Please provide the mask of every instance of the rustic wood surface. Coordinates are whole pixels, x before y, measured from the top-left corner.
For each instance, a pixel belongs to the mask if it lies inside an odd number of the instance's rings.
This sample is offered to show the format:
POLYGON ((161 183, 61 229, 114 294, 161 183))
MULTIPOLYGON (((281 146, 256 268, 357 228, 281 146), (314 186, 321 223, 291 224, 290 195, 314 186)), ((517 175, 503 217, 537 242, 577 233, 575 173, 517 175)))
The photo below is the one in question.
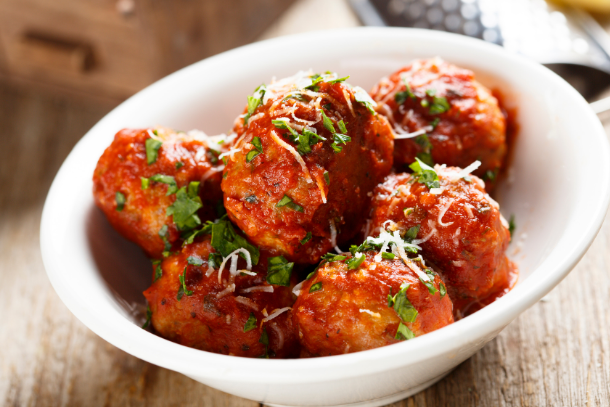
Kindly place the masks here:
MULTIPOLYGON (((39 228, 42 206, 53 177, 67 154, 82 135, 108 111, 109 107, 85 103, 78 100, 62 99, 0 82, 0 122, 3 128, 0 138, 0 346, 0 402, 8 406, 229 406, 256 407, 258 403, 231 396, 198 383, 177 373, 160 368, 137 359, 110 345, 91 332, 70 313, 54 292, 43 269, 39 246, 39 228)), ((433 387, 391 406, 610 406, 610 220, 607 219, 592 247, 573 272, 546 298, 521 315, 494 340, 433 387)), ((327 0, 305 0, 299 2, 276 24, 267 31, 266 37, 308 29, 356 25, 357 20, 342 1, 332 2, 331 13, 305 29, 301 23, 305 15, 313 16, 327 0)), ((610 115, 605 128, 610 135, 610 115)))

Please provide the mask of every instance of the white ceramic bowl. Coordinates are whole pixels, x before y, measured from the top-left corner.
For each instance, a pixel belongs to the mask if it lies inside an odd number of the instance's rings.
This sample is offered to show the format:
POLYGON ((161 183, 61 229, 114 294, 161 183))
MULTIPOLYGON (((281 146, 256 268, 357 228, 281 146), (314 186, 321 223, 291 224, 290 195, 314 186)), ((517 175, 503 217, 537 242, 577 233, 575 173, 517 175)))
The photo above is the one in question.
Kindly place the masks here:
POLYGON ((360 28, 286 37, 253 44, 201 61, 155 83, 123 103, 93 127, 75 147, 56 176, 45 205, 41 224, 41 245, 45 267, 55 289, 68 308, 94 332, 112 344, 143 360, 184 374, 200 382, 232 394, 270 404, 302 406, 378 406, 404 398, 434 383, 496 336, 511 321, 545 295, 562 280, 584 254, 601 226, 609 201, 610 172, 608 143, 602 126, 580 95, 551 71, 491 44, 461 36, 412 29, 360 28), (521 280, 513 291, 476 314, 426 336, 378 349, 340 356, 294 360, 259 360, 213 354, 177 345, 139 328, 125 304, 145 302, 141 293, 150 283, 149 265, 140 251, 113 231, 93 204, 91 178, 96 162, 119 129, 159 124, 185 130, 199 128, 210 134, 228 131, 253 89, 273 76, 286 77, 301 69, 330 70, 351 75, 349 82, 370 89, 377 80, 416 58, 435 57, 472 69, 485 85, 501 89, 509 105, 518 107, 519 135, 516 142, 510 178, 514 182, 501 184, 499 194, 504 215, 516 214, 517 234, 508 251, 521 268, 521 280))

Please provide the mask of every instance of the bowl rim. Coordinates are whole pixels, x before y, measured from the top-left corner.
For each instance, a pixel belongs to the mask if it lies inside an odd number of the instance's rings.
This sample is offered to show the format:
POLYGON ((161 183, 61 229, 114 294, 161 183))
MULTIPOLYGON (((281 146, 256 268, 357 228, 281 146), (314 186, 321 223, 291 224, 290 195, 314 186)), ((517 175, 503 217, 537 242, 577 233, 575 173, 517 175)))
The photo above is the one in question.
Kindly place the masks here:
POLYGON ((500 47, 477 39, 435 31, 401 28, 358 27, 346 29, 327 30, 281 37, 246 45, 203 60, 180 70, 154 83, 131 97, 102 118, 76 145, 62 165, 51 186, 42 213, 40 237, 43 262, 52 285, 63 302, 78 319, 99 336, 115 346, 145 361, 192 376, 256 383, 305 383, 361 376, 364 370, 368 374, 395 369, 441 355, 456 357, 459 348, 481 342, 481 331, 494 336, 517 316, 544 296, 564 278, 586 252, 602 225, 610 200, 610 148, 603 127, 584 99, 562 79, 543 66, 518 55, 512 54, 500 47), (265 360, 222 355, 193 349, 171 342, 142 329, 126 319, 119 321, 107 321, 83 303, 82 298, 74 294, 62 278, 63 260, 54 255, 50 242, 56 238, 51 229, 54 203, 62 199, 59 195, 60 184, 67 175, 68 168, 84 147, 84 142, 127 107, 172 84, 178 77, 234 58, 240 54, 332 38, 336 40, 372 37, 387 40, 390 35, 405 38, 419 38, 452 43, 456 46, 483 51, 493 57, 523 66, 533 72, 544 73, 552 83, 570 96, 588 118, 597 122, 598 131, 589 135, 597 142, 596 151, 602 158, 597 178, 599 187, 594 194, 596 204, 587 224, 582 225, 580 236, 575 237, 572 251, 564 252, 561 264, 549 265, 550 255, 528 276, 528 284, 518 284, 511 292, 473 315, 425 336, 394 345, 351 354, 320 358, 265 360), (298 375, 288 374, 297 371, 298 375))

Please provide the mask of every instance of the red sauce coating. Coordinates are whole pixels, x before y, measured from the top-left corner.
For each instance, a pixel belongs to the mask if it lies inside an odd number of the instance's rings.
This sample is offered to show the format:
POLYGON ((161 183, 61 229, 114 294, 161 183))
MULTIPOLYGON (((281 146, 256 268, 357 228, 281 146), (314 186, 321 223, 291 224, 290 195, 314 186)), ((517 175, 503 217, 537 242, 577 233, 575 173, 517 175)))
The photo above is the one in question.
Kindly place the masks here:
POLYGON ((426 240, 420 244, 423 256, 438 267, 446 284, 458 316, 463 314, 470 303, 483 300, 499 292, 507 291, 515 283, 514 264, 504 255, 511 238, 506 221, 502 218, 496 202, 486 193, 481 179, 471 175, 471 182, 454 178, 461 170, 454 167, 442 168, 437 165, 435 169, 439 177, 442 193, 437 195, 431 193, 427 186, 416 181, 412 174, 403 173, 388 176, 383 184, 377 187, 374 194, 370 235, 377 235, 385 221, 392 220, 401 231, 420 225, 417 238, 426 240))
POLYGON ((368 213, 369 201, 367 195, 390 171, 392 164, 392 130, 383 116, 371 114, 364 105, 355 101, 354 91, 346 84, 321 82, 317 92, 303 92, 305 102, 287 97, 289 89, 277 91, 264 105, 258 107, 246 127, 239 117, 234 128, 238 138, 236 148, 241 149, 229 158, 222 186, 225 207, 231 220, 259 247, 279 252, 292 262, 316 264, 322 255, 332 249, 331 222, 335 225, 337 232, 336 244, 345 243, 358 232, 365 219, 361 214, 368 213), (288 130, 277 129, 272 120, 286 118, 292 127, 300 129, 306 124, 327 140, 311 146, 311 152, 301 156, 307 168, 306 172, 291 152, 273 137, 277 136, 292 147, 297 147, 287 136, 288 130), (352 141, 340 145, 343 150, 337 154, 331 147, 333 135, 322 123, 321 108, 332 121, 335 129, 339 132, 338 121, 343 120, 352 141), (255 137, 260 138, 263 152, 248 163, 245 158, 255 147, 252 143, 255 137), (277 206, 285 195, 303 209, 299 211, 287 206, 277 206), (301 244, 309 233, 313 236, 307 243, 301 244))
MULTIPOLYGON (((263 310, 270 314, 276 309, 293 306, 294 298, 290 287, 273 286, 273 293, 260 291, 242 292, 246 288, 266 285, 267 257, 263 253, 258 265, 253 267, 256 276, 243 275, 231 276, 228 263, 223 271, 221 284, 218 280, 218 267, 206 277, 209 266, 207 262, 209 254, 215 252, 210 243, 210 236, 208 235, 194 243, 185 246, 180 253, 169 256, 161 263, 162 275, 144 294, 152 312, 151 322, 155 330, 160 336, 183 345, 211 352, 246 357, 258 357, 265 354, 265 346, 260 341, 264 328, 269 338, 268 355, 273 358, 287 358, 299 356, 299 346, 292 323, 291 310, 287 311, 262 324, 264 317, 263 310), (187 289, 193 291, 192 295, 183 295, 179 301, 177 295, 181 285, 179 278, 185 272, 185 282, 187 289), (251 314, 256 318, 256 327, 244 333, 244 328, 251 314), (187 260, 190 255, 205 261, 202 266, 189 265, 187 260), (231 284, 235 284, 235 291, 219 296, 231 284)), ((241 257, 238 263, 238 270, 245 269, 246 263, 241 257)))
MULTIPOLYGON (((395 337, 399 323, 403 322, 417 337, 453 323, 452 304, 448 294, 441 298, 440 291, 432 295, 416 274, 399 259, 374 262, 374 257, 378 252, 367 252, 365 261, 356 270, 349 270, 344 261, 327 262, 320 267, 315 275, 303 284, 298 298, 293 308, 293 318, 303 350, 302 356, 325 356, 356 352, 388 345, 399 342, 395 337), (404 323, 393 308, 388 306, 388 294, 396 295, 404 282, 410 284, 405 295, 418 312, 415 321, 404 323), (321 284, 321 289, 310 292, 312 285, 321 284)), ((437 275, 433 285, 439 290, 441 281, 437 275)))
POLYGON ((123 129, 116 134, 113 142, 105 151, 99 160, 93 176, 93 194, 96 205, 102 210, 113 227, 126 238, 136 243, 152 258, 161 258, 164 250, 164 242, 158 233, 165 224, 168 228, 167 239, 174 249, 179 241, 180 234, 171 215, 166 217, 166 209, 176 200, 176 195, 165 196, 169 185, 150 181, 148 189, 142 189, 141 177, 148 178, 156 174, 173 176, 179 189, 186 186, 192 181, 201 181, 199 192, 203 205, 198 214, 202 222, 215 218, 215 208, 222 198, 220 187, 221 175, 220 169, 213 163, 206 142, 195 139, 183 133, 176 133, 162 129, 157 129, 160 138, 164 141, 158 151, 158 159, 148 166, 145 143, 153 129, 123 129), (117 211, 116 192, 121 192, 126 198, 123 210, 117 211))
POLYGON ((475 80, 474 75, 471 71, 457 67, 438 58, 427 60, 419 60, 393 73, 388 78, 384 78, 371 90, 371 95, 378 104, 377 110, 388 117, 398 137, 402 134, 414 132, 432 125, 436 118, 439 123, 433 128, 426 131, 431 147, 428 151, 422 138, 395 139, 394 166, 399 171, 405 171, 418 155, 429 151, 435 163, 465 168, 477 159, 483 164, 475 173, 482 177, 489 171, 498 173, 503 165, 507 149, 506 136, 506 121, 496 99, 488 89, 475 80), (445 98, 449 105, 449 110, 439 114, 433 114, 430 107, 434 101, 434 97, 445 98), (415 97, 405 97, 404 103, 398 104, 395 98, 398 93, 406 91, 405 81, 415 97))

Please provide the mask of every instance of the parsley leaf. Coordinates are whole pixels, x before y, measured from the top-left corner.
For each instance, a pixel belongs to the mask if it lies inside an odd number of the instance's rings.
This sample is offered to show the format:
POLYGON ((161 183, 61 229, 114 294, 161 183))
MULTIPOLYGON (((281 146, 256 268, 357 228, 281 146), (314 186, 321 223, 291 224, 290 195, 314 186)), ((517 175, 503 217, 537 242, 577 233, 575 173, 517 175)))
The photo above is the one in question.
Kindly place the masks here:
POLYGON ((180 162, 176 162, 175 164, 175 168, 178 169, 182 168, 184 165, 184 163, 180 162))
POLYGON ((366 257, 363 253, 356 253, 353 257, 346 261, 346 265, 347 265, 349 270, 354 270, 356 269, 362 264, 366 257))
MULTIPOLYGON (((429 113, 433 115, 441 114, 449 110, 450 106, 448 102, 445 97, 439 97, 433 96, 433 100, 431 106, 430 104, 429 113)), ((427 93, 430 91, 429 89, 427 93)))
POLYGON ((249 151, 247 155, 246 156, 246 161, 247 163, 251 162, 254 158, 263 153, 263 149, 261 141, 259 137, 254 137, 251 142, 251 143, 254 147, 254 149, 249 151))
POLYGON ((348 76, 341 78, 336 79, 327 81, 326 82, 330 84, 334 84, 342 82, 348 79, 350 77, 348 74, 348 76))
POLYGON ((399 323, 399 324, 395 338, 395 339, 400 340, 408 340, 412 339, 416 336, 415 335, 408 327, 401 323, 399 323))
POLYGON ((168 196, 178 191, 178 188, 175 180, 173 176, 171 176, 160 174, 156 174, 148 178, 151 180, 150 181, 163 183, 167 185, 168 185, 168 190, 167 188, 166 196, 168 196))
POLYGON ((341 261, 346 259, 348 257, 347 256, 335 254, 333 253, 328 253, 320 257, 324 260, 329 261, 327 262, 341 261))
POLYGON ((168 228, 167 224, 164 224, 159 231, 158 234, 164 243, 164 249, 163 256, 166 257, 168 256, 172 246, 170 242, 168 240, 168 228))
POLYGON ((248 121, 251 116, 262 102, 266 91, 266 86, 263 84, 256 88, 253 95, 248 97, 247 109, 247 113, 244 117, 244 125, 248 125, 248 121))
POLYGON ((187 259, 187 263, 190 265, 197 266, 202 266, 204 262, 203 260, 197 257, 191 256, 190 255, 187 259))
POLYGON ((419 278, 422 283, 426 286, 429 292, 429 294, 433 295, 438 291, 434 285, 434 281, 436 274, 430 269, 425 269, 425 271, 429 279, 428 281, 424 281, 421 277, 419 278))
POLYGON ((440 282, 440 287, 439 291, 440 293, 440 297, 443 298, 447 293, 445 285, 444 286, 443 282, 440 282))
POLYGON ((142 329, 146 329, 150 326, 151 322, 152 315, 152 311, 151 311, 149 306, 147 304, 146 316, 146 320, 144 324, 142 325, 142 329))
POLYGON ((120 192, 117 191, 115 195, 116 207, 116 211, 122 211, 126 202, 126 200, 125 195, 120 192))
POLYGON ((162 274, 161 260, 152 260, 152 263, 155 268, 154 270, 155 270, 153 282, 156 282, 160 277, 161 279, 163 272, 162 274))
POLYGON ((382 252, 381 255, 382 259, 392 260, 396 257, 395 256, 393 253, 386 252, 382 252))
POLYGON ((388 306, 393 307, 396 312, 401 319, 405 322, 415 322, 418 312, 408 299, 406 292, 409 288, 411 284, 404 283, 400 286, 401 290, 395 295, 391 297, 391 290, 388 296, 388 306))
POLYGON ((193 291, 187 289, 185 281, 185 278, 187 267, 185 267, 183 273, 184 274, 179 275, 180 286, 177 295, 177 300, 180 301, 183 296, 184 295, 191 296, 193 293, 193 291))
POLYGON ((325 171, 323 175, 324 177, 324 179, 327 185, 331 185, 330 184, 329 172, 327 171, 325 171))
POLYGON ((269 358, 269 354, 268 350, 269 344, 269 340, 267 332, 265 327, 263 327, 263 328, 260 339, 259 338, 259 343, 263 344, 265 348, 264 354, 258 357, 261 358, 269 358))
POLYGON ((513 235, 516 228, 516 226, 515 217, 513 213, 510 217, 509 222, 509 232, 511 237, 511 239, 513 235))
POLYGON ((320 110, 322 114, 323 124, 325 128, 333 134, 336 132, 332 121, 324 112, 323 110, 320 110))
POLYGON ((144 177, 140 177, 141 179, 141 189, 144 190, 148 189, 149 185, 149 179, 144 177))
POLYGON ((162 142, 158 140, 152 138, 148 138, 145 142, 146 155, 147 159, 147 164, 150 165, 156 162, 158 158, 158 151, 162 144, 162 142))
POLYGON ((307 232, 306 236, 300 241, 301 245, 304 245, 310 241, 312 237, 312 233, 311 232, 307 232))
POLYGON ((291 198, 286 195, 284 195, 280 201, 276 204, 276 207, 282 207, 286 206, 289 208, 299 212, 303 213, 304 211, 303 207, 295 203, 291 198))
POLYGON ((377 105, 376 103, 365 90, 360 87, 356 86, 354 89, 354 97, 356 101, 364 105, 367 109, 372 115, 376 115, 375 108, 377 105))
POLYGON ((409 242, 417 237, 417 235, 421 226, 419 224, 413 227, 412 227, 405 233, 404 238, 406 240, 409 242))
POLYGON ((185 186, 180 188, 176 194, 176 199, 173 204, 166 209, 166 216, 173 215, 173 220, 179 231, 192 230, 201 224, 201 220, 196 213, 203 206, 200 198, 195 191, 199 188, 193 188, 190 184, 188 194, 185 186))
POLYGON ((289 286, 291 274, 293 269, 294 263, 290 262, 290 263, 282 256, 278 256, 269 258, 268 262, 268 266, 267 277, 266 279, 269 284, 284 286, 289 286))
POLYGON ((255 313, 250 312, 249 318, 247 320, 244 326, 243 330, 244 334, 246 332, 248 332, 256 328, 257 324, 257 320, 254 314, 255 313))
MULTIPOLYGON (((223 257, 227 257, 232 252, 240 248, 246 249, 250 254, 253 266, 254 265, 258 264, 260 254, 258 248, 250 243, 243 237, 236 233, 230 221, 226 219, 226 216, 216 221, 216 223, 208 222, 202 230, 202 233, 212 233, 211 243, 212 247, 218 251, 223 257)), ((244 257, 243 253, 239 253, 239 256, 244 257)))
POLYGON ((397 92, 395 95, 395 100, 397 104, 401 104, 405 102, 408 98, 415 100, 417 98, 416 97, 412 91, 410 86, 408 82, 403 78, 403 82, 406 88, 406 90, 405 91, 397 92))
MULTIPOLYGON (((323 124, 326 129, 332 133, 333 137, 333 142, 331 146, 336 154, 342 151, 342 147, 339 146, 340 143, 346 144, 351 141, 351 137, 350 137, 345 134, 337 133, 334 127, 332 120, 325 114, 323 110, 319 110, 322 114, 323 124)), ((337 124, 339 128, 343 133, 347 133, 347 129, 342 119, 337 124)))
POLYGON ((418 182, 426 185, 429 189, 436 188, 440 188, 440 181, 437 174, 434 169, 423 162, 420 159, 416 158, 416 162, 412 163, 409 167, 413 170, 416 175, 418 175, 418 182))
POLYGON ((322 288, 322 282, 320 282, 313 284, 310 288, 309 293, 310 293, 321 290, 322 288))

